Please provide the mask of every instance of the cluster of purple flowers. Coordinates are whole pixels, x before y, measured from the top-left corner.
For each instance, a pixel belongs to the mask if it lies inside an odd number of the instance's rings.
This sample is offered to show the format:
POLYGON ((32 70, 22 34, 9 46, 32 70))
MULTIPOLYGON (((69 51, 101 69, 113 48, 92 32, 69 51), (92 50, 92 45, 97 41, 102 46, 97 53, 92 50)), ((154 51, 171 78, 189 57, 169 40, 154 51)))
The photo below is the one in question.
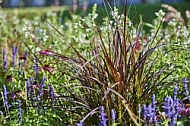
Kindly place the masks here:
MULTIPOLYGON (((167 96, 164 100, 164 104, 162 107, 164 111, 164 113, 161 117, 165 116, 165 118, 169 120, 169 124, 170 126, 174 126, 176 125, 176 121, 181 118, 186 117, 190 119, 190 106, 188 106, 181 101, 181 100, 177 98, 178 93, 178 89, 179 90, 177 86, 175 86, 173 91, 173 95, 171 96, 167 96)), ((34 60, 34 65, 33 67, 36 73, 36 78, 32 79, 27 79, 26 86, 27 96, 27 100, 31 101, 33 106, 34 105, 33 101, 43 101, 43 97, 46 91, 47 95, 51 102, 51 105, 54 105, 55 99, 55 94, 53 90, 53 86, 51 85, 48 86, 48 90, 44 90, 44 84, 46 79, 43 77, 40 84, 35 83, 34 79, 35 80, 37 80, 39 67, 38 64, 37 59, 34 60)), ((139 109, 138 111, 139 117, 142 115, 145 123, 148 124, 153 125, 160 124, 164 121, 163 120, 162 118, 161 120, 160 113, 156 105, 157 105, 155 94, 153 94, 152 98, 152 102, 149 106, 144 104, 142 108, 139 104, 139 109)), ((104 106, 100 106, 100 113, 98 117, 99 117, 100 121, 99 126, 106 126, 107 124, 108 118, 106 118, 106 115, 104 106)), ((8 93, 5 85, 3 85, 3 93, 2 91, 4 106, 6 111, 9 111, 11 104, 9 104, 9 99, 7 96, 8 93)), ((12 48, 12 66, 15 67, 16 61, 16 56, 19 48, 13 45, 12 48)), ((190 97, 188 89, 188 79, 184 79, 183 81, 184 85, 184 91, 183 93, 187 98, 190 103, 190 97)), ((22 119, 22 115, 21 100, 18 100, 18 118, 21 124, 23 123, 22 119)), ((6 52, 7 51, 3 50, 3 67, 5 71, 7 68, 6 52)), ((50 51, 46 50, 39 53, 42 55, 54 55, 56 54, 50 51)), ((115 123, 116 117, 115 111, 112 108, 111 112, 112 122, 115 123)), ((26 62, 26 58, 28 54, 26 51, 24 55, 21 59, 24 59, 24 65, 26 62)), ((19 60, 19 69, 21 69, 22 65, 22 64, 19 60)), ((82 126, 82 122, 81 122, 76 125, 78 126, 82 126)), ((14 93, 13 92, 13 97, 16 97, 14 93)))
POLYGON ((99 114, 100 121, 99 126, 106 126, 106 123, 108 119, 107 120, 105 112, 104 108, 105 110, 104 106, 101 106, 100 109, 100 116, 99 114))
POLYGON ((176 85, 174 88, 173 94, 173 98, 170 96, 169 96, 165 98, 165 102, 164 106, 162 106, 164 110, 166 118, 170 119, 170 126, 175 126, 175 121, 178 115, 182 108, 181 109, 181 104, 179 99, 177 99, 177 94, 178 88, 176 85))
POLYGON ((27 95, 27 99, 31 102, 32 106, 36 106, 36 103, 38 106, 38 103, 46 100, 49 99, 51 103, 51 106, 53 106, 55 101, 56 97, 53 87, 54 86, 50 84, 48 87, 48 90, 44 88, 45 86, 45 82, 46 78, 42 77, 41 83, 38 84, 35 80, 34 82, 34 79, 28 78, 27 80, 26 87, 27 95))
MULTIPOLYGON (((145 105, 143 105, 143 117, 146 124, 150 124, 153 125, 157 124, 162 123, 163 119, 159 118, 165 116, 165 118, 169 120, 169 126, 175 126, 178 119, 182 119, 182 118, 186 117, 190 119, 190 109, 189 105, 188 108, 181 100, 177 98, 178 90, 179 90, 177 86, 175 86, 173 92, 173 96, 167 96, 164 100, 164 105, 162 107, 164 111, 164 115, 161 115, 160 114, 157 108, 156 110, 156 106, 155 95, 153 95, 152 100, 152 104, 147 106, 145 105)), ((184 93, 188 98, 189 96, 188 89, 187 85, 188 81, 187 79, 184 79, 184 93)))
MULTIPOLYGON (((8 93, 9 94, 10 94, 7 90, 5 85, 3 85, 3 100, 5 109, 9 114, 9 110, 12 105, 13 104, 9 103, 8 93)), ((18 118, 21 126, 23 124, 22 117, 22 112, 21 103, 22 105, 21 100, 18 100, 18 118)), ((11 98, 15 98, 16 95, 12 93, 11 94, 11 98)), ((3 111, 1 114, 3 115, 3 111)))
MULTIPOLYGON (((143 111, 143 116, 145 123, 152 124, 156 124, 160 123, 159 120, 158 116, 157 118, 158 111, 156 107, 157 100, 156 102, 155 98, 155 94, 153 94, 152 99, 152 104, 151 104, 147 106, 145 104, 143 105, 143 109, 142 113, 143 111)), ((140 106, 139 109, 141 109, 140 106)))
MULTIPOLYGON (((105 112, 105 107, 104 106, 100 106, 100 112, 98 118, 99 116, 100 121, 99 126, 107 126, 108 117, 107 119, 106 115, 107 116, 105 112)), ((115 116, 115 112, 112 108, 111 115, 112 113, 112 121, 113 119, 115 123, 116 114, 115 116)), ((79 126, 83 126, 82 121, 81 121, 76 125, 79 126)))
MULTIPOLYGON (((24 54, 24 55, 19 56, 18 67, 19 68, 18 71, 18 77, 20 77, 20 75, 24 75, 24 73, 21 68, 22 68, 23 63, 25 66, 26 64, 28 54, 27 50, 24 54)), ((17 62, 16 61, 17 56, 18 52, 18 47, 14 45, 12 45, 12 60, 11 64, 12 62, 12 67, 15 67, 17 62)), ((3 70, 6 71, 7 67, 7 63, 8 65, 6 55, 6 51, 7 50, 3 49, 2 53, 2 57, 3 61, 2 59, 3 62, 2 67, 3 65, 3 70)))
POLYGON ((37 101, 42 100, 44 91, 44 83, 46 79, 45 79, 43 76, 40 84, 39 84, 34 80, 36 79, 28 78, 27 80, 26 87, 27 95, 27 99, 33 104, 34 101, 39 102, 37 101))
MULTIPOLYGON (((157 104, 158 104, 156 100, 155 94, 153 94, 152 99, 152 103, 148 105, 143 104, 142 107, 139 104, 138 111, 139 116, 141 119, 141 113, 145 124, 152 125, 157 125, 161 124, 165 121, 164 118, 165 116, 165 119, 169 120, 169 126, 174 126, 178 123, 176 122, 178 119, 180 120, 187 117, 190 121, 190 106, 186 106, 181 100, 177 98, 178 92, 178 85, 174 86, 173 94, 172 98, 171 96, 167 96, 164 100, 164 104, 162 107, 164 111, 162 114, 159 110, 158 111, 157 104)), ((106 124, 108 120, 105 113, 104 106, 101 106, 100 109, 100 113, 98 117, 99 117, 100 121, 99 126, 106 126, 106 124)), ((188 90, 188 84, 187 86, 188 80, 186 79, 183 80, 184 84, 184 93, 186 97, 187 95, 187 99, 190 99, 189 93, 188 90)), ((116 118, 115 112, 112 108, 111 112, 112 120, 113 124, 114 123, 116 118)), ((82 126, 82 122, 81 122, 76 125, 78 126, 82 126)), ((189 120, 188 122, 187 120, 188 124, 190 124, 189 120)), ((190 100, 189 101, 190 103, 190 100)))

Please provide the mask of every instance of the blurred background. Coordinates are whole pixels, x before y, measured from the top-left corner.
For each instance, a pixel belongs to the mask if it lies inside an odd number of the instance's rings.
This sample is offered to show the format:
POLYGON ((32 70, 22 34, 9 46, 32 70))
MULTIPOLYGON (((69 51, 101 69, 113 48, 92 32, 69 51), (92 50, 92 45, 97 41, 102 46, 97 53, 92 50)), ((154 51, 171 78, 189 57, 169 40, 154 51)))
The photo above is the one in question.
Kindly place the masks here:
MULTIPOLYGON (((111 5, 121 5, 125 3, 125 0, 1 0, 0 1, 2 1, 1 5, 5 8, 18 7, 28 7, 45 6, 70 6, 77 5, 79 7, 86 7, 91 6, 95 3, 96 3, 101 6, 102 5, 104 4, 104 1, 108 1, 110 4, 111 5)), ((190 0, 127 0, 128 4, 134 5, 141 4, 150 4, 167 3, 179 3, 186 2, 190 1, 190 0)))

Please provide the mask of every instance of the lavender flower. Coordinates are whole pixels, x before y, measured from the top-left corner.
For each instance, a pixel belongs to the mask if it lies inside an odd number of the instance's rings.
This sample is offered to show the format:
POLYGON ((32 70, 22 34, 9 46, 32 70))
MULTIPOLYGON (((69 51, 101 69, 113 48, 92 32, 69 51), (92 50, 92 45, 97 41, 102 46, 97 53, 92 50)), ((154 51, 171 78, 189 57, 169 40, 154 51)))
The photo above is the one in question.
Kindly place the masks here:
POLYGON ((147 114, 147 108, 145 104, 143 104, 143 117, 146 122, 147 114))
POLYGON ((189 82, 187 78, 186 77, 183 81, 184 85, 184 93, 182 93, 186 96, 190 95, 189 94, 187 83, 189 82))
POLYGON ((30 99, 33 106, 34 104, 34 102, 32 102, 37 100, 34 90, 34 82, 32 78, 30 78, 26 81, 28 81, 28 88, 27 86, 28 90, 27 88, 27 94, 29 98, 29 101, 30 99))
POLYGON ((13 44, 12 49, 12 66, 15 67, 15 63, 16 65, 15 61, 16 63, 16 55, 18 51, 18 47, 15 47, 13 44))
POLYGON ((179 114, 182 109, 181 105, 182 106, 180 103, 180 100, 178 99, 177 98, 174 102, 174 106, 176 113, 177 116, 178 112, 179 114))
POLYGON ((170 126, 175 126, 175 121, 176 113, 175 108, 172 108, 170 120, 170 126))
POLYGON ((44 77, 43 77, 40 84, 39 94, 40 98, 43 94, 43 90, 45 79, 44 77))
POLYGON ((166 97, 165 100, 165 105, 161 107, 164 108, 164 111, 167 118, 170 118, 171 114, 170 108, 171 110, 171 105, 173 105, 173 99, 169 96, 170 97, 166 97))
POLYGON ((106 126, 106 123, 108 119, 105 117, 107 115, 104 113, 105 109, 104 111, 104 106, 101 106, 100 109, 100 116, 99 114, 100 121, 99 126, 106 126))
POLYGON ((147 120, 150 121, 148 122, 152 124, 153 122, 154 114, 153 109, 150 104, 149 106, 148 104, 147 111, 147 116, 146 114, 147 120))
POLYGON ((23 123, 22 118, 22 111, 21 104, 21 100, 18 100, 18 117, 20 125, 24 124, 23 123))
POLYGON ((152 108, 155 109, 156 109, 156 104, 157 102, 155 98, 155 94, 153 94, 152 99, 152 108))
POLYGON ((32 78, 31 78, 27 81, 29 81, 31 94, 33 95, 34 94, 34 90, 33 83, 34 83, 32 78))
POLYGON ((7 86, 3 85, 3 99, 5 107, 5 108, 8 112, 9 108, 9 105, 7 96, 8 92, 7 93, 6 87, 7 86))
POLYGON ((177 96, 178 92, 177 92, 179 88, 178 89, 177 85, 175 85, 173 93, 173 99, 176 100, 177 98, 177 96))
POLYGON ((81 122, 76 125, 78 126, 82 126, 82 122, 81 122))
MULTIPOLYGON (((174 107, 175 111, 176 112, 175 115, 177 115, 177 113, 181 110, 181 107, 180 107, 181 105, 180 106, 179 99, 177 98, 177 94, 179 94, 177 92, 179 88, 177 87, 177 85, 174 87, 174 91, 173 91, 173 107, 174 107)), ((172 113, 172 114, 174 114, 172 113)), ((173 109, 173 108, 172 109, 173 109)), ((173 110, 174 111, 174 110, 173 110)))
POLYGON ((3 48, 3 67, 5 71, 7 67, 6 52, 3 48))
POLYGON ((55 95, 53 90, 53 86, 51 85, 49 85, 49 94, 51 101, 52 106, 54 103, 54 99, 55 95))
POLYGON ((111 115, 113 123, 115 123, 116 117, 115 110, 113 108, 111 111, 111 115))
POLYGON ((171 126, 175 126, 175 120, 178 114, 182 109, 180 106, 179 99, 176 98, 177 93, 176 93, 178 88, 176 87, 178 86, 175 86, 174 91, 174 98, 176 99, 172 99, 170 96, 165 98, 165 105, 163 106, 165 113, 166 117, 169 118, 170 118, 170 122, 169 125, 171 126))

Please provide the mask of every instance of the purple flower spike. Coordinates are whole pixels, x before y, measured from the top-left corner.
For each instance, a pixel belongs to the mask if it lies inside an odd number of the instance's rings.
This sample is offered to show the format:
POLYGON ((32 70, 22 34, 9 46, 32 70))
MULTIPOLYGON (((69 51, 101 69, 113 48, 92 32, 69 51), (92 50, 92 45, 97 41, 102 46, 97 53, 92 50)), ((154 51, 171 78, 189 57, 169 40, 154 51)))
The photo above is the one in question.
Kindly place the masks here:
POLYGON ((178 92, 177 92, 179 88, 178 89, 177 85, 175 85, 173 93, 173 99, 176 100, 177 98, 177 96, 178 92))
POLYGON ((9 108, 9 105, 7 96, 8 92, 7 93, 6 87, 7 86, 3 85, 3 97, 5 108, 8 112, 9 108))
POLYGON ((6 56, 6 52, 3 48, 3 67, 5 71, 7 68, 7 63, 6 56))
POLYGON ((41 81, 39 92, 39 93, 40 98, 43 94, 43 89, 45 80, 44 76, 41 81))
POLYGON ((156 105, 157 101, 156 102, 155 94, 153 94, 152 99, 152 108, 155 109, 156 109, 156 105))
POLYGON ((54 95, 53 86, 51 85, 49 85, 49 94, 51 101, 52 106, 54 103, 55 93, 54 95))
POLYGON ((22 111, 21 104, 21 100, 18 100, 18 118, 21 126, 23 124, 22 117, 22 111))
POLYGON ((176 113, 175 108, 172 108, 171 115, 171 117, 170 120, 171 118, 170 122, 170 126, 175 126, 175 119, 176 113))
POLYGON ((114 123, 115 123, 116 117, 115 110, 113 108, 111 111, 111 115, 113 122, 114 123))
POLYGON ((189 94, 188 87, 187 83, 189 82, 187 78, 186 77, 183 81, 184 85, 184 90, 183 94, 186 96, 190 95, 189 94))
POLYGON ((16 61, 16 56, 18 51, 18 47, 15 47, 13 44, 12 49, 12 66, 15 67, 16 61))
POLYGON ((146 117, 147 113, 147 108, 145 104, 143 104, 143 117, 146 122, 147 115, 146 117))
POLYGON ((171 114, 170 108, 171 110, 171 106, 173 103, 173 99, 169 96, 170 97, 166 97, 165 100, 165 105, 161 107, 164 109, 165 114, 167 118, 170 118, 171 114))
POLYGON ((150 104, 149 106, 148 104, 147 111, 147 115, 146 116, 149 123, 153 123, 154 114, 153 109, 150 104))
POLYGON ((100 121, 99 126, 106 126, 106 123, 108 119, 105 117, 107 115, 104 113, 105 109, 104 111, 104 106, 101 106, 100 109, 100 116, 99 114, 100 121))

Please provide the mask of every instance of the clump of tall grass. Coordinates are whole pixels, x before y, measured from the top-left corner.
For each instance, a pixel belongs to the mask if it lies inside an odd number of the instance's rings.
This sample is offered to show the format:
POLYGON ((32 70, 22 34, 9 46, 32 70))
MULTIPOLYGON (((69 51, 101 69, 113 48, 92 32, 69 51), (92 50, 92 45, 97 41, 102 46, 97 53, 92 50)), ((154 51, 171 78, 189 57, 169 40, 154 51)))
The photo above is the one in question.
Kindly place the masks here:
MULTIPOLYGON (((72 64, 71 67, 71 77, 79 81, 78 85, 67 91, 74 97, 76 107, 81 108, 74 112, 80 116, 85 116, 86 112, 89 117, 79 124, 90 125, 96 125, 99 119, 96 111, 98 106, 105 106, 105 111, 108 121, 108 125, 116 123, 123 125, 129 125, 132 123, 139 124, 136 122, 141 121, 137 116, 138 105, 148 102, 150 97, 160 89, 165 79, 174 71, 169 69, 170 64, 165 63, 156 68, 154 65, 157 60, 158 55, 157 50, 165 46, 165 45, 161 43, 163 36, 157 37, 159 31, 162 24, 162 20, 157 24, 157 28, 151 37, 147 38, 140 33, 143 33, 142 27, 144 22, 140 22, 139 26, 135 29, 130 23, 127 13, 127 6, 124 7, 123 14, 119 14, 116 8, 112 11, 112 18, 105 18, 104 26, 99 26, 97 22, 93 19, 91 27, 84 19, 81 19, 81 24, 84 28, 89 29, 95 34, 91 36, 89 46, 93 49, 84 55, 71 45, 69 45, 75 52, 77 56, 69 57, 59 54, 53 55, 56 57, 72 64), (116 120, 111 119, 111 110, 116 110, 116 120), (79 93, 74 92, 79 89, 79 93)), ((54 29, 62 35, 58 30, 54 26, 54 29)))

